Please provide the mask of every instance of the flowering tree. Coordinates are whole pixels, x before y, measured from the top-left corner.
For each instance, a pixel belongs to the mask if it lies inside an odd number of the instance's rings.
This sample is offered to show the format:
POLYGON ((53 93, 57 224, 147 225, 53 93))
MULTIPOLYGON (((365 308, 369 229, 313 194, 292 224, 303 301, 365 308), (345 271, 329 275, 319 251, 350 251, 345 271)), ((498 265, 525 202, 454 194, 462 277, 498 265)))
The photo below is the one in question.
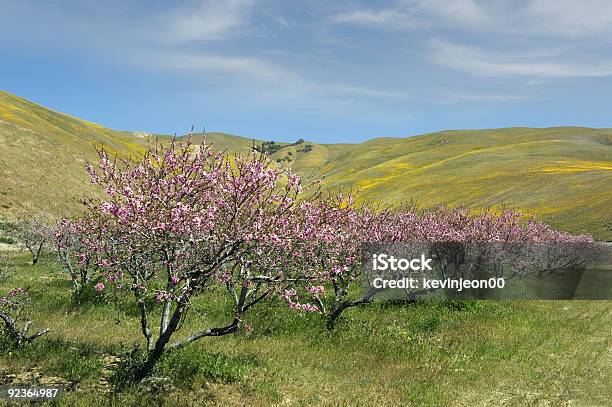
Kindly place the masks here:
POLYGON ((77 231, 95 231, 97 237, 79 239, 79 258, 95 253, 96 264, 106 281, 95 286, 98 292, 111 287, 129 291, 140 309, 140 327, 147 344, 148 358, 136 375, 136 380, 145 377, 166 350, 180 347, 205 336, 219 336, 234 332, 238 329, 244 313, 288 281, 283 271, 293 252, 299 249, 299 234, 305 228, 296 222, 299 206, 295 202, 302 189, 299 178, 272 166, 265 157, 254 152, 229 158, 213 152, 209 146, 193 147, 189 141, 185 143, 174 142, 168 146, 156 146, 137 162, 109 160, 105 151, 101 149, 99 170, 87 166, 92 182, 104 188, 108 199, 104 202, 88 201, 87 225, 77 231), (224 284, 234 301, 234 314, 226 325, 197 331, 171 343, 171 339, 188 314, 193 298, 205 292, 214 284, 224 284), (159 321, 153 322, 146 304, 149 297, 163 304, 159 321))
POLYGON ((96 223, 83 219, 64 219, 57 223, 55 230, 55 245, 58 258, 65 270, 69 273, 73 286, 74 291, 79 291, 90 281, 92 272, 96 271, 97 265, 97 254, 95 248, 100 236, 100 230, 92 227, 96 223))
POLYGON ((164 352, 183 346, 204 337, 225 335, 237 331, 245 312, 271 295, 279 294, 292 309, 322 313, 332 330, 343 310, 371 301, 377 291, 356 291, 355 282, 361 280, 360 249, 363 242, 444 241, 498 241, 547 239, 556 233, 534 222, 520 222, 514 214, 486 212, 472 215, 464 209, 441 209, 417 213, 413 208, 395 210, 355 205, 350 196, 304 197, 299 177, 272 165, 266 157, 255 152, 229 157, 213 152, 209 146, 194 146, 188 141, 153 148, 138 161, 110 160, 104 149, 100 151, 99 169, 88 166, 92 182, 103 188, 107 196, 104 202, 87 201, 88 214, 85 219, 63 223, 72 238, 63 241, 64 246, 76 249, 69 264, 86 265, 93 263, 104 279, 95 286, 96 290, 118 289, 128 292, 140 310, 140 329, 147 344, 147 359, 135 374, 136 380, 146 377, 164 352), (194 298, 219 285, 225 287, 233 302, 233 313, 226 324, 191 332, 179 339, 174 336, 189 313, 194 298), (161 315, 154 321, 147 306, 151 299, 161 303, 161 315))
POLYGON ((442 277, 477 277, 480 272, 491 273, 490 267, 496 268, 497 276, 501 277, 503 272, 506 279, 525 276, 536 271, 550 271, 578 267, 592 256, 594 247, 592 237, 585 235, 574 235, 553 229, 545 223, 537 221, 534 216, 525 216, 519 211, 503 209, 499 211, 485 210, 470 213, 465 207, 454 208, 440 207, 423 214, 420 225, 415 231, 431 243, 430 253, 438 258, 442 265, 442 277), (511 260, 504 269, 498 266, 511 260))
POLYGON ((27 317, 27 310, 28 306, 31 302, 27 289, 23 288, 15 288, 10 290, 5 294, 0 294, 0 319, 4 324, 4 330, 16 346, 21 346, 32 341, 48 332, 48 329, 43 329, 31 335, 28 335, 30 327, 32 323, 27 317))
POLYGON ((392 243, 400 241, 402 236, 399 221, 405 217, 409 217, 412 212, 361 206, 356 206, 351 195, 338 194, 303 204, 301 214, 304 219, 301 223, 306 226, 302 234, 301 248, 289 266, 294 276, 294 284, 281 295, 292 309, 310 312, 318 312, 326 318, 328 329, 332 330, 338 317, 345 309, 370 302, 378 290, 368 290, 355 296, 354 284, 361 284, 361 248, 363 243, 372 242, 381 242, 392 243))
POLYGON ((38 215, 18 220, 14 225, 15 232, 18 239, 28 250, 31 253, 32 265, 37 263, 43 247, 52 237, 51 229, 42 216, 38 215))
MULTIPOLYGON (((321 222, 306 242, 303 252, 308 258, 296 263, 297 272, 301 277, 296 285, 285 292, 284 297, 293 309, 320 313, 326 318, 328 329, 333 330, 337 319, 343 311, 349 308, 370 302, 381 290, 373 289, 361 290, 354 285, 363 283, 360 252, 363 243, 384 243, 389 247, 394 244, 410 242, 436 256, 443 264, 453 266, 452 270, 443 268, 444 277, 457 276, 469 277, 467 273, 480 273, 484 265, 494 262, 511 250, 516 255, 518 251, 531 264, 542 264, 542 268, 551 269, 551 260, 557 264, 553 267, 569 267, 577 265, 576 251, 562 254, 563 244, 592 243, 591 236, 575 236, 555 230, 531 217, 525 217, 520 212, 506 210, 496 211, 488 210, 472 213, 463 207, 455 208, 441 207, 418 212, 412 207, 396 210, 355 206, 350 198, 337 197, 341 202, 329 200, 310 207, 313 217, 321 222)), ((525 276, 520 264, 514 268, 512 276, 525 276)))

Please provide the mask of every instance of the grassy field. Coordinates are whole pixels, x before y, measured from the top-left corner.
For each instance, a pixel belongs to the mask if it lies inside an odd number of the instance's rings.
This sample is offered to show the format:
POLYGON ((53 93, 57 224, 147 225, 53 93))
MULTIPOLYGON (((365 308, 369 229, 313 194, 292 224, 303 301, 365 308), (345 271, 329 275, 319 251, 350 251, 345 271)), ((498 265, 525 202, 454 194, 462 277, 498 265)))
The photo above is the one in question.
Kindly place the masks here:
MULTIPOLYGON (((602 240, 612 239, 612 130, 571 127, 558 127, 545 129, 515 128, 487 130, 449 131, 404 138, 380 138, 357 144, 318 144, 307 141, 296 145, 277 143, 284 147, 272 154, 272 159, 311 179, 324 178, 324 187, 360 190, 360 199, 395 204, 413 200, 423 207, 444 204, 465 204, 472 208, 507 206, 532 212, 559 228, 575 233, 587 232, 602 240)), ((38 211, 45 211, 55 216, 80 209, 77 197, 94 193, 84 170, 85 161, 95 161, 95 146, 103 145, 112 152, 124 156, 142 154, 147 144, 159 139, 166 142, 172 137, 135 132, 119 132, 51 110, 4 92, 0 94, 0 217, 13 218, 38 211)), ((220 150, 243 152, 262 141, 220 133, 207 133, 207 141, 220 150)), ((201 142, 201 135, 195 135, 194 142, 201 142)))
MULTIPOLYGON (((249 333, 242 331, 225 337, 202 340, 164 360, 156 375, 165 378, 163 390, 157 396, 147 388, 126 388, 120 392, 113 390, 112 384, 121 373, 119 361, 128 362, 127 351, 143 343, 138 327, 137 311, 126 304, 113 305, 94 295, 80 304, 71 299, 70 282, 50 255, 35 266, 29 265, 27 257, 17 252, 4 252, 0 280, 1 287, 29 286, 34 302, 32 317, 36 325, 50 327, 50 332, 22 350, 11 350, 4 342, 0 352, 0 381, 4 383, 59 384, 70 389, 63 397, 60 405, 97 405, 103 402, 116 405, 313 405, 524 406, 605 406, 612 398, 612 305, 611 301, 441 302, 424 302, 408 305, 379 303, 347 312, 334 335, 328 334, 317 316, 296 314, 281 304, 272 304, 254 308, 246 320, 255 328, 249 333)), ((186 326, 205 326, 227 320, 228 305, 221 295, 214 293, 199 300, 186 326)), ((189 329, 178 332, 184 336, 189 329)))
MULTIPOLYGON (((330 335, 317 315, 300 315, 275 302, 252 309, 245 320, 255 329, 219 338, 206 338, 165 358, 155 373, 157 382, 137 387, 123 387, 127 364, 138 359, 137 346, 144 345, 138 323, 138 311, 127 302, 113 303, 92 289, 79 298, 72 298, 70 281, 50 254, 33 267, 8 236, 0 236, 0 292, 15 286, 28 287, 33 297, 32 318, 38 327, 49 327, 51 332, 21 350, 0 339, 0 384, 58 384, 68 389, 60 404, 86 406, 104 403, 111 405, 305 405, 556 406, 605 406, 612 398, 612 301, 422 302, 411 304, 376 304, 344 312, 336 333, 330 335)), ((602 240, 612 238, 612 129, 559 128, 539 129, 509 129, 444 132, 405 138, 381 138, 358 144, 277 143, 282 147, 270 157, 311 179, 324 177, 324 187, 361 190, 359 199, 397 204, 412 199, 422 206, 463 203, 473 208, 504 205, 533 212, 558 227, 573 232, 587 232, 602 240)), ((55 216, 77 212, 80 196, 95 195, 84 169, 85 162, 95 160, 95 146, 103 145, 112 153, 125 157, 140 155, 155 138, 167 143, 172 137, 112 130, 49 109, 0 91, 0 220, 42 212, 55 216)), ((220 291, 199 298, 180 336, 191 330, 228 322, 231 305, 220 291)), ((229 152, 245 152, 262 141, 211 132, 205 141, 229 152)), ((201 135, 194 135, 195 143, 202 142, 201 135)))

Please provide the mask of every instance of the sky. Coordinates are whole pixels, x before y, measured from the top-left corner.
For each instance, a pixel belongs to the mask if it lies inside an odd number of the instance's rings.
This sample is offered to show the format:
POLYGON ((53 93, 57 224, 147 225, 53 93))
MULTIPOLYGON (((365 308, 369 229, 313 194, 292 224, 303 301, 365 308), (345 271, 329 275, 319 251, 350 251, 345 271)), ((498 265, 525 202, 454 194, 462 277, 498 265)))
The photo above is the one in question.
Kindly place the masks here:
POLYGON ((612 0, 490 0, 294 1, 272 0, 174 1, 0 0, 0 88, 63 112, 116 129, 167 134, 184 134, 191 126, 268 140, 293 141, 299 138, 325 143, 358 142, 380 136, 402 137, 448 129, 467 129, 523 126, 538 127, 565 125, 612 127, 612 0))

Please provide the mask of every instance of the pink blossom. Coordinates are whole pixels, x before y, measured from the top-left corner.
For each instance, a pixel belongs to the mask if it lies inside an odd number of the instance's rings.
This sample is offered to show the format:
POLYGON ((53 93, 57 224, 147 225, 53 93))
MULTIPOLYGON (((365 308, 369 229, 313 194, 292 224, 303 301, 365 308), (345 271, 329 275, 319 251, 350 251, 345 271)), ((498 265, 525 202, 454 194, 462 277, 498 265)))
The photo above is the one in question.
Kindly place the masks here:
POLYGON ((154 298, 156 302, 161 302, 159 303, 166 301, 166 300, 171 298, 171 297, 170 293, 162 291, 156 291, 154 298))
POLYGON ((307 304, 302 304, 301 307, 302 310, 308 312, 318 312, 319 310, 317 307, 311 304, 305 303, 307 304))
POLYGON ((100 207, 100 211, 104 214, 109 214, 113 211, 114 207, 112 203, 108 202, 104 202, 100 207))
POLYGON ((308 291, 313 294, 323 293, 325 290, 324 286, 312 286, 308 288, 308 291))

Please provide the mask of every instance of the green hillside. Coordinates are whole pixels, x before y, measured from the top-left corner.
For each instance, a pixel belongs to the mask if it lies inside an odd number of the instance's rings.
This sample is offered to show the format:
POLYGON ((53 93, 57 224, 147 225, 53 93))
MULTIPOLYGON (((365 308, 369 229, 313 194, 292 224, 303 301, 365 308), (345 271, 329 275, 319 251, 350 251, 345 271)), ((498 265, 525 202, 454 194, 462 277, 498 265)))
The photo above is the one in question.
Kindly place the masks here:
MULTIPOLYGON (((292 166, 296 170, 325 176, 325 185, 359 190, 361 199, 397 202, 413 199, 423 207, 445 203, 455 204, 464 203, 474 208, 505 205, 534 213, 563 229, 574 232, 587 231, 600 238, 612 239, 612 130, 569 127, 543 129, 518 128, 466 131, 449 131, 406 138, 381 138, 354 145, 331 145, 315 146, 311 152, 293 154, 292 166)), ((275 155, 283 154, 282 150, 275 155)))
MULTIPOLYGON (((595 129, 572 127, 558 127, 543 129, 519 128, 487 130, 449 131, 405 138, 380 138, 357 144, 318 144, 306 141, 262 145, 262 141, 220 133, 207 133, 206 141, 220 150, 245 152, 254 145, 271 152, 272 159, 312 179, 324 177, 324 186, 360 190, 360 199, 399 203, 413 199, 423 207, 443 203, 457 204, 464 203, 474 208, 505 205, 534 212, 558 227, 573 232, 586 231, 601 239, 612 239, 612 129, 595 129)), ((9 218, 36 211, 44 210, 55 215, 79 208, 76 198, 92 191, 84 167, 86 161, 95 159, 94 145, 104 144, 110 151, 125 156, 141 154, 148 144, 159 138, 163 141, 171 140, 169 136, 114 131, 89 122, 50 110, 8 93, 0 92, 0 216, 9 218)), ((202 135, 194 134, 194 142, 201 143, 202 135)))
MULTIPOLYGON (((216 149, 220 151, 235 152, 244 153, 250 151, 254 143, 261 143, 261 141, 243 137, 217 132, 206 133, 206 143, 211 144, 216 149)), ((195 133, 192 137, 192 142, 195 144, 202 144, 202 133, 195 133)))
POLYGON ((141 154, 144 149, 141 138, 125 133, 113 131, 92 123, 49 110, 31 102, 0 91, 0 206, 0 216, 5 217, 23 216, 28 213, 42 210, 56 215, 78 207, 77 198, 86 193, 93 191, 84 168, 86 162, 95 159, 94 145, 104 144, 109 150, 126 155, 141 154))
MULTIPOLYGON (((90 184, 85 168, 86 162, 95 162, 97 156, 94 146, 104 146, 109 152, 125 157, 142 154, 148 144, 156 141, 169 142, 173 137, 139 132, 114 131, 93 123, 51 110, 14 95, 0 91, 0 218, 15 218, 30 213, 43 211, 56 216, 80 209, 79 199, 85 194, 91 195, 98 191, 90 184)), ((241 151, 252 145, 252 140, 219 133, 212 133, 207 136, 207 141, 222 150, 241 151)), ((194 142, 198 143, 202 136, 194 135, 194 142)))

